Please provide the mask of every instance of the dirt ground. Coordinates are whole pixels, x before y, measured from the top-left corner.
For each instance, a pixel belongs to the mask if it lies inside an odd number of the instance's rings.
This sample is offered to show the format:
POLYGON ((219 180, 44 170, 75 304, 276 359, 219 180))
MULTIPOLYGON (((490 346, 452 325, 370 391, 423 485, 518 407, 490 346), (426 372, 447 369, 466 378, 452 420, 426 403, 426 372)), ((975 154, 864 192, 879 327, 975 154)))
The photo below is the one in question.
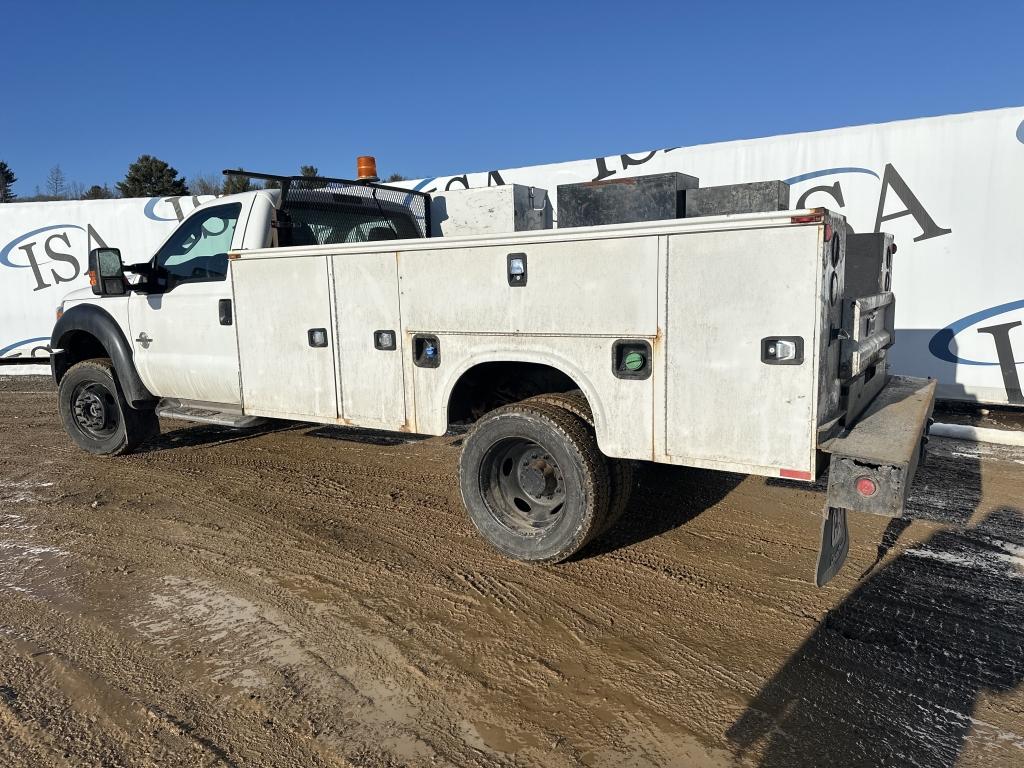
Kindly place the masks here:
POLYGON ((625 521, 581 558, 555 567, 532 567, 501 559, 474 533, 455 491, 459 436, 418 439, 280 422, 249 435, 168 421, 159 440, 143 453, 121 459, 94 458, 73 448, 59 427, 52 384, 35 377, 0 380, 0 766, 366 766, 421 765, 490 766, 1021 766, 1024 759, 1024 451, 934 439, 911 506, 914 523, 852 515, 850 559, 837 579, 821 591, 811 584, 823 497, 820 488, 712 472, 645 466, 625 521))

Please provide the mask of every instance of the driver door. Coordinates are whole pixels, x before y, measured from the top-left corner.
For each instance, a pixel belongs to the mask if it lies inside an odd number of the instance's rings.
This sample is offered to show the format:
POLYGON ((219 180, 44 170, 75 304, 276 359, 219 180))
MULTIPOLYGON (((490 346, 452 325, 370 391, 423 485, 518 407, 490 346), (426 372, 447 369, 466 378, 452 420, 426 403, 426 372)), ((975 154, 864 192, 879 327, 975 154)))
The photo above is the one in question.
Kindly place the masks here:
POLYGON ((239 202, 199 209, 182 223, 156 254, 154 275, 148 293, 132 292, 129 301, 129 326, 136 367, 143 382, 154 396, 237 405, 240 401, 238 354, 228 273, 228 250, 241 247, 241 233, 237 225, 242 206, 239 202))

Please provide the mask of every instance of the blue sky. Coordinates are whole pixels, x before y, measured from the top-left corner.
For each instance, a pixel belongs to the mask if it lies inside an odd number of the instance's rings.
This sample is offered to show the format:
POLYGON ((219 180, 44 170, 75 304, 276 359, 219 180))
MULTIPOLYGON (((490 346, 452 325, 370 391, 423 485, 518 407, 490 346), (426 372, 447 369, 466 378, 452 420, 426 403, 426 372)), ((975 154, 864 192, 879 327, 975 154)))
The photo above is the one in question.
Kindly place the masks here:
POLYGON ((273 172, 296 172, 300 164, 315 164, 327 175, 351 176, 356 154, 376 154, 381 172, 417 177, 527 165, 643 150, 1024 104, 1024 70, 1020 33, 1024 26, 1024 3, 866 2, 845 3, 529 2, 253 2, 180 1, 165 3, 6 3, 0 81, 0 156, 20 177, 14 191, 27 196, 44 185, 49 167, 59 163, 68 179, 88 185, 119 180, 139 153, 156 154, 187 176, 237 166, 273 172))

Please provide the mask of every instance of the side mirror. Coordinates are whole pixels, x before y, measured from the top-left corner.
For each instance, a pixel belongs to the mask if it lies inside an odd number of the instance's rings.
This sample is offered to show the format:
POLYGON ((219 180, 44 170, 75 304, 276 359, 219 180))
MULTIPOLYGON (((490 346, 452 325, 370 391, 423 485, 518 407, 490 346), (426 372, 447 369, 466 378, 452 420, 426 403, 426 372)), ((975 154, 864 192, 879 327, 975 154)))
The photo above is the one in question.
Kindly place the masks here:
POLYGON ((115 248, 97 248, 90 251, 88 259, 88 274, 93 293, 100 296, 109 295, 124 295, 127 291, 120 251, 115 248))

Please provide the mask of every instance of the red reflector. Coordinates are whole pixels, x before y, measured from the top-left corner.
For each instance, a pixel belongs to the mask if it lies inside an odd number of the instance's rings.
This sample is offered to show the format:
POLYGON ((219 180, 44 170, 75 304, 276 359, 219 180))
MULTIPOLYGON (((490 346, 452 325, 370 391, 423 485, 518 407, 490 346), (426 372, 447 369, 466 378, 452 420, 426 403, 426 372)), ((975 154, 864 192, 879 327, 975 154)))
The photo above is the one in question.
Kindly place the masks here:
POLYGON ((792 469, 786 469, 784 468, 779 470, 779 476, 785 478, 804 480, 811 480, 812 478, 811 472, 792 469))
POLYGON ((874 481, 866 476, 862 476, 856 480, 856 489, 862 496, 869 497, 874 495, 877 491, 877 487, 874 481))
POLYGON ((832 225, 826 222, 824 229, 824 242, 830 242, 834 234, 832 225))
POLYGON ((812 223, 821 222, 823 218, 823 214, 817 213, 819 214, 814 214, 802 216, 791 216, 791 223, 812 223))

